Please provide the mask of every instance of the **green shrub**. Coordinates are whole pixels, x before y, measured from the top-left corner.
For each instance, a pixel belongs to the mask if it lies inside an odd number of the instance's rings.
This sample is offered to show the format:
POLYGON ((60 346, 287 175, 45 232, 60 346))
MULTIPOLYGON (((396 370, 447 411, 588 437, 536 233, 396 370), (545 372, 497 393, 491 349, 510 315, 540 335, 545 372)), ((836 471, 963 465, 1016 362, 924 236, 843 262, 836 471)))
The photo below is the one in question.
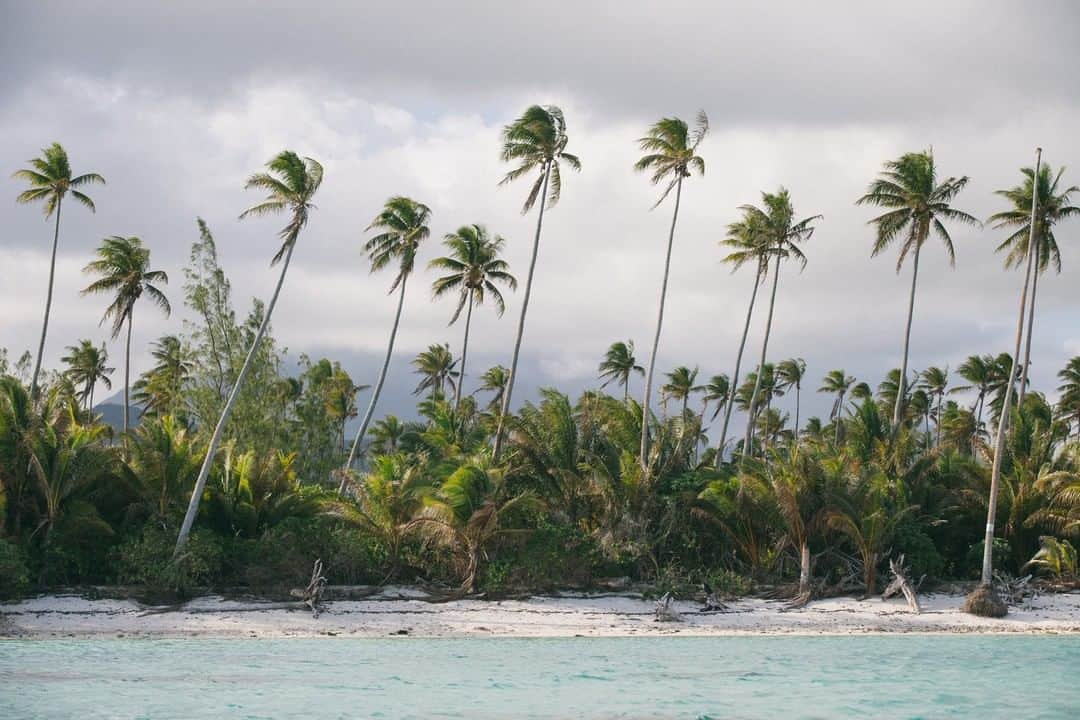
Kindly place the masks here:
POLYGON ((599 549, 592 537, 575 528, 551 523, 541 518, 536 527, 525 534, 509 536, 494 549, 488 562, 481 568, 480 587, 488 592, 523 590, 541 590, 562 587, 584 587, 591 583, 595 569, 601 561, 599 549))
POLYGON ((118 576, 121 583, 140 585, 153 595, 188 597, 196 587, 213 583, 221 578, 223 563, 223 553, 221 541, 210 531, 200 528, 191 533, 181 555, 174 561, 172 557, 176 539, 176 531, 167 531, 156 525, 147 525, 139 537, 130 539, 117 549, 118 576))
MULTIPOLYGON (((972 578, 980 577, 981 572, 984 548, 984 540, 970 546, 965 559, 965 576, 972 578)), ((992 548, 992 559, 995 569, 1007 569, 1014 572, 1015 568, 1006 567, 1002 568, 998 563, 1007 563, 1012 556, 1011 544, 1003 538, 994 537, 992 548)))
POLYGON ((29 587, 29 572, 20 549, 17 545, 4 539, 0 539, 0 599, 18 598, 29 587))
POLYGON ((917 522, 909 519, 898 526, 893 539, 894 554, 898 555, 902 553, 905 557, 905 563, 909 568, 913 581, 924 575, 933 578, 941 578, 947 565, 945 559, 939 552, 933 541, 930 537, 917 522))

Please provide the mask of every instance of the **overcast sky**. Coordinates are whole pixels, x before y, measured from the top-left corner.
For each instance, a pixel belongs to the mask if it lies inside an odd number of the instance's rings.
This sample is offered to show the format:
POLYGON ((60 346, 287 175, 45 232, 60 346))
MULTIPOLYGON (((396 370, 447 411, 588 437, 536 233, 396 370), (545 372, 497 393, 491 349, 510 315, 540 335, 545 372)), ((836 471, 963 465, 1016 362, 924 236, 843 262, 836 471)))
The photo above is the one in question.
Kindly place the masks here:
MULTIPOLYGON (((136 314, 136 373, 149 366, 147 345, 162 333, 182 331, 182 270, 201 215, 214 231, 240 310, 272 291, 278 219, 237 222, 238 213, 259 198, 243 190, 243 180, 283 147, 319 159, 327 169, 316 212, 302 237, 274 322, 275 335, 292 352, 340 359, 358 382, 372 382, 394 313, 390 272, 370 276, 361 248, 367 224, 388 196, 404 193, 433 207, 432 240, 421 250, 422 264, 441 253, 438 238, 462 224, 480 222, 507 238, 507 259, 523 281, 536 217, 518 214, 528 183, 500 187, 499 130, 531 103, 561 105, 583 172, 564 176, 563 201, 547 215, 523 351, 522 398, 544 384, 575 391, 595 383, 596 364, 611 341, 634 338, 643 362, 655 318, 671 204, 649 211, 658 191, 632 170, 638 137, 658 117, 708 111, 713 131, 700 149, 708 173, 687 183, 679 220, 659 369, 699 365, 703 376, 731 372, 752 279, 721 266, 723 228, 763 190, 789 187, 798 214, 825 216, 807 247, 807 270, 782 270, 769 358, 805 357, 812 391, 826 370, 841 367, 874 385, 900 359, 910 268, 896 275, 894 252, 871 260, 871 210, 853 204, 886 159, 932 146, 942 174, 972 177, 955 204, 981 218, 1004 207, 993 191, 1014 185, 1039 144, 1051 166, 1070 165, 1066 181, 1080 185, 1079 5, 1068 2, 763 3, 756 10, 712 2, 384 2, 324 4, 299 10, 274 2, 0 2, 0 177, 6 178, 53 140, 66 146, 75 172, 100 171, 109 185, 91 189, 99 212, 65 207, 46 363, 52 366, 77 338, 105 339, 102 298, 79 298, 83 267, 103 235, 139 235, 152 249, 153 263, 170 274, 174 316, 166 320, 148 306, 136 314)), ((993 250, 1001 232, 955 227, 957 267, 950 270, 940 244, 932 242, 923 254, 912 340, 911 367, 956 366, 969 354, 1010 350, 1021 275, 1004 271, 993 250)), ((37 344, 52 233, 37 208, 14 204, 21 183, 4 178, 0 217, 0 343, 14 357, 37 344)), ((1080 222, 1059 229, 1064 271, 1040 284, 1033 376, 1038 389, 1053 390, 1057 370, 1080 351, 1080 222)), ((446 327, 453 305, 429 300, 430 273, 422 272, 410 287, 385 410, 406 414, 415 379, 407 362, 430 343, 447 341, 459 352, 461 326, 446 327)), ((478 312, 470 348, 471 369, 509 362, 520 294, 500 321, 489 307, 478 312)), ((764 312, 756 314, 748 347, 755 358, 764 327, 764 312)), ((829 402, 808 392, 803 407, 824 414, 829 402)))

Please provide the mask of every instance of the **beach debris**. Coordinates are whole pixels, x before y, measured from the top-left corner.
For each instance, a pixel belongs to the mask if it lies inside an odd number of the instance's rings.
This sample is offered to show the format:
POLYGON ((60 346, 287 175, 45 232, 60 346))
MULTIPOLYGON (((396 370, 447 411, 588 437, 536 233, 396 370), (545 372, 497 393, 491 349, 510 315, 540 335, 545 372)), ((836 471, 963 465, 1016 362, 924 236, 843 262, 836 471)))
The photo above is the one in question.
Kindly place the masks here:
POLYGON ((1030 608, 1032 602, 1038 595, 1038 589, 1033 582, 1033 576, 1029 574, 1018 578, 996 572, 993 575, 995 589, 999 596, 1007 605, 1016 606, 1022 606, 1026 609, 1030 608))
POLYGON ((314 564, 311 579, 306 588, 295 588, 290 591, 290 595, 299 599, 311 609, 313 618, 318 618, 320 613, 320 606, 327 583, 327 579, 322 575, 323 565, 321 559, 317 559, 314 564))
POLYGON ((904 566, 904 555, 900 554, 899 558, 890 558, 889 565, 894 578, 885 589, 881 596, 882 602, 898 593, 902 593, 907 601, 909 607, 914 614, 921 614, 921 609, 916 594, 917 586, 921 584, 922 578, 916 586, 912 586, 907 577, 907 570, 904 566))
POLYGON ((980 617, 1000 618, 1006 616, 1008 612, 1008 605, 997 593, 991 585, 980 585, 966 597, 963 606, 963 611, 980 617))
POLYGON ((704 594, 704 608, 699 612, 724 612, 728 610, 728 607, 722 600, 719 593, 710 586, 708 582, 702 582, 702 590, 704 594))
POLYGON ((664 594, 655 604, 655 622, 683 622, 682 616, 672 604, 674 600, 674 595, 669 591, 664 594))

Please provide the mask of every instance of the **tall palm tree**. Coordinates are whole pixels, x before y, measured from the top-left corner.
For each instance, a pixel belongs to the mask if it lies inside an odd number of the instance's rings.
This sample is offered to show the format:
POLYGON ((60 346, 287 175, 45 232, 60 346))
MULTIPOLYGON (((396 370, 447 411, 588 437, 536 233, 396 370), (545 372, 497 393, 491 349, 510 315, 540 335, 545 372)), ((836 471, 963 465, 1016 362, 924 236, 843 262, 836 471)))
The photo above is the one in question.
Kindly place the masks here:
POLYGON ((1058 412, 1065 419, 1075 425, 1077 439, 1080 440, 1080 355, 1069 360, 1065 368, 1058 372, 1058 376, 1062 383, 1058 388, 1060 395, 1058 402, 1058 412))
POLYGON ((64 374, 74 385, 83 387, 78 397, 86 411, 92 412, 94 391, 98 382, 102 383, 107 390, 111 390, 112 384, 109 377, 115 369, 107 366, 108 355, 104 342, 100 347, 96 346, 89 340, 84 339, 76 346, 67 347, 68 354, 61 359, 69 366, 64 374))
POLYGON ((755 230, 760 236, 774 262, 772 287, 755 388, 750 397, 749 413, 744 442, 744 452, 751 450, 754 425, 754 415, 766 360, 777 291, 780 266, 783 259, 793 258, 800 263, 800 270, 805 268, 807 260, 798 244, 808 241, 814 233, 813 222, 822 218, 819 214, 796 221, 794 208, 787 190, 782 187, 775 193, 762 193, 763 208, 747 204, 740 208, 744 216, 744 223, 755 230))
POLYGON ((78 189, 96 183, 105 184, 104 178, 96 173, 88 173, 73 177, 67 153, 59 143, 55 143, 42 150, 42 156, 28 161, 31 167, 15 171, 13 178, 26 181, 30 187, 17 195, 17 202, 23 204, 41 201, 46 220, 55 213, 54 236, 51 253, 50 268, 43 324, 31 382, 31 398, 37 398, 38 384, 51 309, 59 235, 60 219, 62 201, 68 192, 79 202, 94 212, 96 207, 90 197, 78 189))
POLYGON ((370 387, 366 385, 356 385, 348 374, 336 362, 332 374, 325 384, 324 406, 329 416, 338 424, 341 448, 343 453, 345 449, 346 437, 345 431, 347 422, 358 415, 358 410, 356 400, 357 393, 370 387))
POLYGON ((980 586, 990 588, 992 580, 992 553, 997 504, 1003 455, 1005 448, 1005 432, 1008 421, 1013 386, 1018 376, 1018 369, 1023 332, 1025 309, 1035 261, 1036 235, 1038 228, 1038 201, 1040 194, 1037 186, 1040 174, 1041 156, 1042 149, 1038 148, 1036 152, 1036 162, 1033 174, 1036 185, 1032 192, 1031 215, 1029 226, 1029 250, 1026 261, 1025 278, 1019 304, 1014 346, 1009 377, 1006 385, 1003 402, 1003 411, 997 426, 991 475, 986 528, 984 538, 984 550, 980 586))
POLYGON ((942 220, 953 221, 975 226, 981 225, 976 218, 951 206, 951 202, 968 183, 968 177, 950 177, 939 183, 933 153, 929 151, 903 154, 899 159, 887 162, 878 178, 871 183, 866 194, 857 200, 858 205, 868 204, 884 208, 886 212, 870 221, 876 228, 877 235, 871 256, 877 256, 891 245, 897 238, 901 239, 897 270, 898 274, 906 258, 911 255, 913 269, 900 378, 901 384, 893 414, 893 426, 901 423, 903 403, 906 396, 909 349, 920 254, 924 244, 933 231, 942 241, 951 266, 955 266, 955 253, 951 237, 942 220))
POLYGON ((923 387, 929 396, 935 419, 936 444, 940 445, 941 439, 943 398, 947 391, 948 381, 948 368, 943 369, 935 365, 921 372, 921 379, 923 387))
POLYGON ((289 213, 289 223, 277 233, 283 243, 271 261, 271 267, 281 261, 281 272, 264 316, 216 425, 198 475, 177 541, 173 556, 180 555, 194 522, 209 471, 234 404, 271 320, 300 232, 308 221, 311 212, 315 207, 312 201, 323 180, 323 167, 311 157, 300 158, 294 151, 284 150, 266 164, 268 171, 254 174, 245 182, 245 189, 265 190, 268 194, 266 199, 241 213, 241 219, 285 212, 289 213))
POLYGON ((503 404, 503 400, 509 383, 510 373, 509 369, 501 365, 495 365, 487 370, 481 377, 480 391, 494 393, 487 406, 488 412, 500 412, 503 404))
POLYGON ((835 425, 835 431, 834 442, 838 444, 840 440, 840 434, 842 425, 840 417, 843 410, 843 404, 845 396, 856 381, 856 377, 847 375, 843 369, 833 369, 823 379, 821 387, 818 388, 818 392, 828 393, 836 396, 831 409, 829 418, 835 425))
POLYGON ((770 248, 763 233, 759 232, 752 220, 744 217, 742 220, 729 224, 727 228, 727 236, 721 243, 734 249, 722 261, 731 264, 733 273, 747 263, 752 262, 755 268, 754 281, 732 377, 729 386, 732 394, 725 404, 725 413, 717 445, 716 465, 719 469, 722 462, 732 410, 735 404, 733 395, 739 386, 740 368, 758 291, 762 282, 768 274, 769 252, 770 248))
POLYGON ((604 360, 599 364, 599 377, 603 379, 602 388, 606 387, 613 381, 622 386, 624 391, 624 403, 629 399, 629 383, 631 376, 635 373, 644 376, 645 371, 643 367, 638 365, 634 352, 634 344, 631 339, 624 342, 616 342, 611 345, 605 354, 604 360))
POLYGON ((369 404, 353 442, 345 465, 339 492, 343 492, 358 449, 374 414, 389 368, 403 307, 407 281, 414 269, 416 254, 421 243, 429 237, 431 211, 429 207, 412 199, 400 195, 389 199, 382 210, 367 228, 381 231, 366 242, 364 249, 370 260, 370 272, 374 273, 396 261, 398 270, 388 292, 399 291, 398 303, 385 357, 369 404))
POLYGON ((801 358, 793 358, 779 362, 776 368, 776 374, 779 388, 785 392, 793 388, 795 389, 795 417, 794 428, 795 437, 798 437, 800 422, 801 385, 806 373, 806 362, 801 358))
POLYGON ((132 385, 136 402, 142 405, 144 414, 161 415, 177 413, 179 403, 182 399, 181 393, 194 368, 194 364, 189 358, 179 338, 174 335, 165 335, 158 339, 152 346, 151 354, 156 364, 132 385))
POLYGON ((1042 165, 1039 170, 1039 182, 1035 183, 1035 171, 1029 167, 1020 169, 1025 178, 1021 184, 1010 189, 995 191, 1011 203, 1012 208, 992 215, 988 220, 996 230, 1006 228, 1014 231, 997 248, 997 252, 1008 251, 1005 261, 1006 268, 1022 266, 1029 251, 1029 237, 1035 237, 1036 266, 1032 280, 1027 322, 1023 364, 1021 368, 1018 404, 1023 404, 1031 356, 1032 332, 1039 275, 1045 272, 1051 263, 1059 274, 1061 270, 1060 253, 1054 232, 1055 225, 1060 221, 1080 214, 1080 207, 1069 204, 1071 194, 1080 191, 1080 187, 1072 186, 1058 190, 1065 167, 1060 168, 1055 176, 1050 165, 1042 165), (1031 233, 1033 189, 1037 184, 1039 193, 1035 232, 1031 233))
POLYGON ((710 420, 714 421, 720 412, 724 411, 731 398, 731 384, 729 378, 723 374, 719 374, 711 377, 704 387, 703 405, 703 418, 704 420, 705 409, 710 402, 716 402, 716 406, 710 420))
POLYGON ((498 462, 502 446, 504 421, 510 406, 538 252, 545 207, 549 204, 554 208, 561 196, 561 162, 579 172, 581 165, 578 157, 565 151, 568 141, 564 114, 557 106, 530 106, 518 119, 503 128, 502 161, 518 164, 499 181, 502 185, 539 171, 522 208, 522 214, 526 214, 539 198, 540 203, 535 234, 510 369, 500 408, 494 440, 493 461, 498 462))
POLYGON ((661 388, 661 393, 664 398, 665 405, 668 398, 674 399, 681 402, 681 413, 680 417, 685 418, 687 414, 689 400, 691 395, 705 390, 705 386, 695 384, 699 370, 696 366, 692 370, 685 366, 681 366, 666 374, 667 381, 661 388))
POLYGON ((433 282, 433 295, 437 298, 451 292, 457 292, 458 301, 449 325, 455 323, 467 305, 466 319, 460 364, 460 379, 455 389, 454 408, 460 405, 473 306, 482 304, 489 294, 500 318, 505 311, 505 302, 496 283, 503 284, 512 290, 516 290, 517 280, 508 271, 508 264, 499 257, 505 242, 500 235, 491 236, 483 225, 474 224, 460 227, 456 232, 447 234, 442 242, 450 250, 449 255, 432 260, 427 267, 449 272, 433 282))
POLYGON ((657 208, 671 192, 675 189, 675 200, 666 253, 655 332, 646 374, 642 408, 640 463, 643 469, 648 470, 649 428, 649 418, 653 376, 662 328, 673 244, 680 203, 683 180, 691 176, 691 170, 704 176, 705 168, 704 160, 696 154, 698 146, 707 134, 709 127, 707 117, 703 110, 698 112, 695 128, 691 131, 687 123, 680 118, 663 118, 651 126, 646 135, 638 141, 640 149, 647 153, 634 164, 635 171, 651 171, 651 181, 654 185, 665 183, 663 192, 652 208, 657 208))
POLYGON ((168 300, 155 283, 168 284, 168 275, 163 271, 149 269, 150 252, 137 237, 112 236, 104 239, 96 252, 97 259, 86 265, 84 272, 100 276, 82 291, 82 295, 112 293, 113 299, 103 315, 102 322, 112 321, 112 338, 116 339, 126 327, 124 385, 123 430, 126 436, 129 430, 130 357, 134 306, 145 293, 167 316, 172 312, 168 300))
POLYGON ((432 396, 443 396, 446 386, 456 393, 458 385, 456 380, 460 374, 455 368, 457 361, 453 358, 448 344, 433 344, 426 350, 418 354, 412 362, 416 373, 423 378, 412 394, 418 395, 429 390, 432 396))
POLYGON ((990 390, 993 379, 995 358, 990 355, 970 355, 957 369, 957 373, 970 384, 953 387, 950 393, 965 392, 973 389, 977 394, 972 410, 976 415, 975 433, 972 438, 973 444, 981 428, 985 399, 990 390))

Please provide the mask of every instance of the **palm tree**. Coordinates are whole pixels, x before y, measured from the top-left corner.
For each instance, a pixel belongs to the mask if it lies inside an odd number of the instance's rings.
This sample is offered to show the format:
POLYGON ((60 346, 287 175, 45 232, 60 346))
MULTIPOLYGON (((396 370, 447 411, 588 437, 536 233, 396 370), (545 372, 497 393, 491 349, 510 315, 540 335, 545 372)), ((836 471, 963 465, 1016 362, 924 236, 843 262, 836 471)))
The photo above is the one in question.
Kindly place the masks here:
POLYGON ((704 387, 703 403, 704 403, 702 416, 704 417, 705 409, 710 402, 717 402, 716 407, 710 420, 714 421, 721 411, 724 411, 731 398, 731 384, 729 378, 723 374, 719 374, 711 377, 704 387))
POLYGON ((936 433, 936 444, 940 446, 942 426, 942 408, 944 395, 947 391, 948 381, 948 370, 933 366, 922 372, 921 377, 923 386, 928 395, 934 410, 936 433))
POLYGON ((386 378, 401 317, 407 281, 414 269, 416 254, 421 243, 429 237, 430 207, 406 197, 396 196, 389 199, 382 210, 367 228, 382 231, 368 240, 364 247, 370 262, 370 271, 374 273, 396 261, 398 270, 390 287, 389 293, 399 290, 398 303, 384 361, 369 404, 353 442, 345 466, 338 494, 344 491, 348 474, 375 410, 386 378))
POLYGON ((88 173, 73 177, 67 153, 60 144, 55 142, 42 150, 42 156, 28 161, 32 168, 17 170, 12 178, 28 181, 30 187, 17 196, 17 202, 23 204, 42 201, 46 220, 55 213, 54 238, 52 247, 43 326, 31 382, 31 398, 37 398, 38 384, 51 309, 59 234, 61 208, 63 199, 68 192, 82 204, 94 212, 95 205, 89 196, 77 189, 95 183, 105 184, 104 178, 96 173, 88 173))
POLYGON ((752 234, 759 233, 769 255, 774 258, 773 281, 766 324, 755 387, 750 397, 749 414, 744 442, 744 453, 751 449, 754 424, 754 415, 761 380, 764 374, 762 370, 766 362, 768 344, 770 337, 781 261, 792 257, 800 263, 800 269, 805 268, 807 260, 798 245, 809 240, 814 232, 813 222, 822 218, 819 214, 796 221, 794 208, 787 190, 782 187, 775 193, 762 193, 763 209, 749 204, 740 208, 744 215, 744 224, 753 229, 752 234))
POLYGON ((449 255, 432 260, 427 267, 443 270, 450 273, 437 279, 433 284, 433 295, 437 298, 451 292, 457 292, 458 302, 449 324, 455 323, 467 304, 466 319, 461 357, 460 378, 455 391, 454 405, 455 409, 460 405, 473 306, 483 304, 486 296, 490 295, 500 318, 505 311, 505 302, 496 283, 501 283, 516 291, 517 281, 508 271, 508 264, 498 256, 506 242, 500 235, 490 236, 483 226, 475 224, 460 227, 456 232, 447 234, 444 238, 444 244, 450 251, 449 255))
POLYGON ((606 388, 613 380, 624 388, 624 403, 629 399, 629 383, 631 376, 635 373, 643 376, 645 372, 644 368, 638 364, 634 352, 634 344, 631 339, 624 342, 616 342, 611 345, 605 354, 604 360, 599 364, 599 377, 605 379, 600 388, 606 388))
POLYGON ((1024 359, 1021 369, 1018 404, 1023 404, 1031 356, 1031 346, 1038 278, 1052 262, 1057 273, 1061 272, 1061 259, 1053 227, 1060 221, 1080 214, 1080 207, 1069 204, 1071 193, 1080 192, 1080 187, 1074 186, 1059 190, 1059 184, 1065 168, 1061 168, 1055 176, 1050 165, 1042 165, 1039 170, 1038 187, 1038 213, 1035 232, 1031 232, 1033 192, 1035 185, 1035 171, 1029 167, 1020 169, 1024 177, 1023 183, 1010 189, 995 191, 1011 203, 1011 208, 993 215, 988 219, 996 230, 1006 228, 1014 230, 997 248, 997 252, 1008 251, 1005 261, 1006 268, 1022 266, 1029 251, 1029 237, 1035 237, 1036 267, 1032 280, 1027 322, 1024 359))
MULTIPOLYGON (((735 249, 723 258, 723 262, 732 264, 732 273, 752 260, 755 267, 754 281, 735 364, 734 372, 729 386, 732 393, 738 388, 741 364, 757 295, 761 282, 768 274, 769 247, 763 236, 753 224, 744 219, 728 225, 726 238, 721 243, 735 249)), ((724 448, 726 444, 728 428, 735 398, 731 395, 725 404, 725 412, 720 435, 717 443, 716 464, 718 468, 722 462, 724 448)))
POLYGON ((705 390, 705 386, 695 385, 699 370, 696 366, 693 370, 681 365, 665 375, 669 381, 661 387, 661 392, 665 405, 668 397, 682 402, 680 417, 686 419, 689 399, 692 394, 705 390))
POLYGON ((182 399, 181 392, 193 370, 194 365, 187 355, 179 338, 173 335, 164 335, 153 344, 151 354, 157 363, 133 385, 135 401, 143 406, 143 413, 156 415, 175 414, 182 399))
POLYGON ((326 382, 324 401, 324 406, 328 414, 339 426, 341 449, 344 453, 346 439, 345 430, 347 422, 358 415, 356 400, 357 393, 370 387, 366 385, 356 385, 348 374, 335 362, 331 377, 326 382))
POLYGON ((800 421, 801 385, 805 376, 806 368, 806 362, 801 358, 793 358, 779 362, 776 368, 776 374, 779 389, 785 392, 794 387, 796 397, 794 431, 796 439, 798 437, 800 421))
POLYGON ((1080 440, 1080 355, 1070 359, 1065 368, 1057 374, 1063 383, 1057 388, 1060 395, 1058 403, 1058 412, 1064 418, 1075 424, 1077 439, 1080 440))
POLYGON ((823 379, 821 387, 817 388, 819 392, 835 394, 836 398, 831 409, 829 418, 835 425, 835 435, 834 442, 839 444, 842 424, 840 418, 843 408, 844 398, 856 381, 856 377, 847 375, 843 369, 833 369, 823 379))
POLYGON ((407 430, 407 426, 394 415, 388 415, 372 424, 371 430, 373 447, 381 448, 382 455, 390 455, 397 452, 399 445, 407 430))
POLYGON ((241 219, 285 212, 289 212, 289 223, 277 233, 283 243, 271 261, 271 267, 283 260, 278 281, 264 316, 216 425, 200 470, 177 541, 174 557, 180 554, 193 525, 209 471, 230 413, 271 320, 300 232, 308 221, 310 213, 315 207, 312 201, 323 180, 323 167, 311 157, 300 158, 294 151, 284 150, 267 163, 268 172, 253 174, 245 184, 245 189, 265 190, 268 194, 265 200, 246 210, 240 215, 241 219))
POLYGON ((417 355, 411 364, 416 368, 415 373, 421 375, 422 379, 412 393, 417 396, 428 390, 433 397, 442 397, 446 386, 456 393, 458 386, 456 380, 460 374, 455 368, 457 360, 453 359, 448 344, 433 344, 426 350, 417 355))
POLYGON ((642 416, 640 462, 643 469, 648 470, 649 420, 653 376, 662 328, 673 243, 680 204, 683 179, 691 176, 691 170, 704 176, 705 168, 704 160, 696 154, 699 145, 709 131, 708 119, 703 110, 698 112, 695 128, 692 132, 686 122, 678 118, 664 118, 652 125, 645 136, 638 141, 640 149, 647 153, 634 164, 635 171, 651 171, 651 182, 655 185, 665 182, 665 189, 653 207, 659 206, 671 191, 675 189, 675 201, 666 252, 655 333, 646 376, 642 407, 642 416))
POLYGON ((137 237, 112 236, 104 239, 96 254, 98 258, 85 266, 84 272, 98 275, 99 279, 93 282, 82 291, 83 295, 90 294, 113 293, 113 300, 104 313, 102 321, 112 320, 112 338, 116 339, 126 327, 124 391, 123 430, 125 434, 129 431, 129 417, 130 363, 133 311, 135 304, 144 293, 168 316, 172 310, 165 295, 154 283, 168 284, 168 275, 163 271, 149 269, 150 252, 137 237))
POLYGON ((939 183, 932 151, 905 154, 896 160, 887 162, 878 178, 871 183, 866 194, 857 200, 858 205, 868 204, 886 208, 886 212, 868 222, 876 226, 877 236, 871 256, 877 256, 891 245, 898 237, 902 238, 897 266, 898 274, 907 256, 912 255, 913 270, 900 377, 901 385, 893 412, 893 426, 899 426, 902 416, 902 405, 906 396, 909 349, 920 253, 932 231, 942 240, 951 266, 955 266, 955 254, 951 237, 942 220, 955 221, 974 226, 981 225, 976 218, 951 206, 951 202, 968 183, 968 177, 950 177, 939 183))
POLYGON ((102 383, 107 390, 111 390, 112 384, 109 377, 115 369, 107 366, 108 355, 104 342, 100 347, 96 346, 89 340, 84 339, 76 346, 68 346, 68 354, 61 359, 70 367, 64 374, 74 385, 83 387, 78 397, 86 411, 92 412, 94 391, 98 382, 102 383))
POLYGON ((540 203, 534 240, 510 369, 500 408, 494 440, 493 461, 498 462, 503 441, 504 420, 510 406, 538 252, 544 213, 547 204, 555 207, 561 195, 560 163, 564 162, 572 169, 580 171, 580 161, 578 157, 565 151, 568 143, 565 119, 561 109, 554 106, 534 106, 530 107, 517 119, 503 129, 502 161, 518 164, 500 180, 500 186, 539 170, 538 174, 522 208, 522 214, 526 214, 539 198, 540 203))
POLYGON ((982 426, 982 421, 985 399, 990 390, 994 375, 995 358, 991 355, 971 355, 957 369, 957 373, 971 384, 953 387, 949 392, 954 393, 976 390, 977 396, 971 410, 976 414, 975 434, 971 438, 973 445, 982 426))
POLYGON ((488 369, 481 377, 480 391, 494 393, 487 406, 488 412, 501 412, 506 390, 509 384, 510 372, 505 366, 497 365, 488 369))

